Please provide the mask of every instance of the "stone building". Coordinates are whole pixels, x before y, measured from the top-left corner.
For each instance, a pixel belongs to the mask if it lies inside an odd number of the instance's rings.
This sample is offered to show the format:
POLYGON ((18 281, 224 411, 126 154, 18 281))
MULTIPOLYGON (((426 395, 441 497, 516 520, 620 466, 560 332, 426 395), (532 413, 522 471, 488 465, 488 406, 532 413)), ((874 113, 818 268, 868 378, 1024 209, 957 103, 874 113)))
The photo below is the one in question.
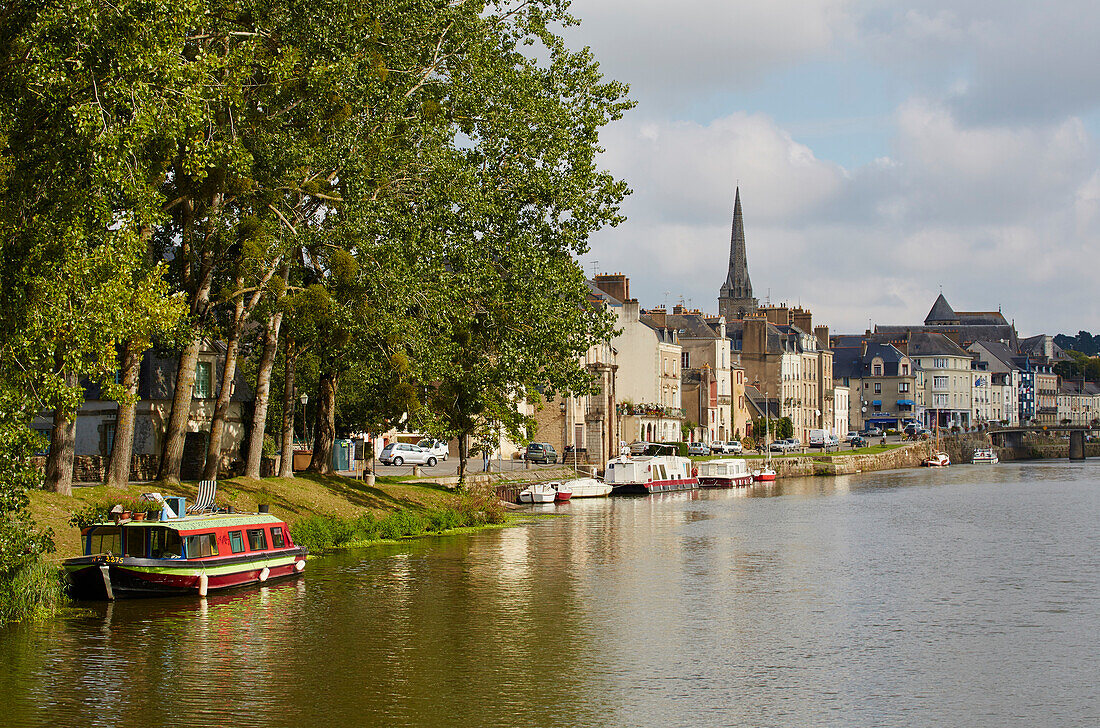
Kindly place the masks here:
POLYGON ((850 387, 848 415, 850 427, 860 430, 872 425, 882 428, 899 429, 904 422, 912 420, 922 421, 925 407, 924 374, 911 358, 891 343, 880 341, 873 335, 838 335, 831 337, 831 347, 834 357, 834 374, 836 387, 850 387))

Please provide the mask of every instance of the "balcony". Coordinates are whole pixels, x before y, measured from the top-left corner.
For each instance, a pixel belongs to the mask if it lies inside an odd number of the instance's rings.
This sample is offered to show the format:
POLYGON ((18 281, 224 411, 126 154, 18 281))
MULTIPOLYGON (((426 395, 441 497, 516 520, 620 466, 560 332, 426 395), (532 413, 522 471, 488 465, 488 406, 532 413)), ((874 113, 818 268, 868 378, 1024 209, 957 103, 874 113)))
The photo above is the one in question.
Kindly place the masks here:
POLYGON ((661 418, 673 418, 682 419, 683 413, 681 408, 670 407, 662 405, 652 404, 619 403, 615 406, 618 416, 637 416, 661 418))

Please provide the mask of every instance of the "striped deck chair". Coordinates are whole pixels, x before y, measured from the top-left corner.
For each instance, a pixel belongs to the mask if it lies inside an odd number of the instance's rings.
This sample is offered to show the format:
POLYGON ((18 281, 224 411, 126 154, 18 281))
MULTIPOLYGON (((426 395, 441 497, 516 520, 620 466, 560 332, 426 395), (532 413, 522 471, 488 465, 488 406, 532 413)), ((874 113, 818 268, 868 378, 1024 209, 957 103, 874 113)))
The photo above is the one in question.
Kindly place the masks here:
POLYGON ((195 514, 207 512, 215 513, 217 510, 215 503, 215 498, 217 487, 217 480, 205 480, 200 482, 197 496, 195 502, 186 508, 186 512, 190 514, 195 514))

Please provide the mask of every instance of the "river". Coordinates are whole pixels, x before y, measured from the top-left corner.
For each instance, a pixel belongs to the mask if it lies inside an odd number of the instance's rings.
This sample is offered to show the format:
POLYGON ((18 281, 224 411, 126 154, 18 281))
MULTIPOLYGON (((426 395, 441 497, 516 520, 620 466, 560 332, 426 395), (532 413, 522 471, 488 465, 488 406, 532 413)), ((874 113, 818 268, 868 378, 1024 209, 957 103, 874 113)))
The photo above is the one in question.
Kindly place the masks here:
POLYGON ((386 545, 314 559, 298 580, 199 599, 160 599, 90 605, 90 611, 56 621, 0 629, 0 725, 12 726, 877 726, 1097 726, 1100 722, 1100 461, 969 466, 790 480, 746 489, 590 500, 540 508, 569 516, 542 518, 523 526, 386 545))

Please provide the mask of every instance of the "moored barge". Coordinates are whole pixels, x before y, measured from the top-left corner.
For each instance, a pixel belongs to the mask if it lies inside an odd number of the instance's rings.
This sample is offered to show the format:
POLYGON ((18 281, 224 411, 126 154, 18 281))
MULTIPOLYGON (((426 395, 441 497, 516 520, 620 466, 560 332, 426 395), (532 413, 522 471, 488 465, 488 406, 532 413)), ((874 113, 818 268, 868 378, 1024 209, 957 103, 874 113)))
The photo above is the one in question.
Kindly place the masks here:
POLYGON ((754 475, 748 470, 745 459, 729 458, 704 461, 699 464, 698 471, 699 487, 731 487, 752 485, 754 475))
POLYGON ((62 562, 74 597, 86 599, 112 599, 147 596, 196 594, 204 597, 210 591, 264 582, 301 573, 305 566, 307 550, 294 544, 286 523, 270 514, 225 513, 189 516, 161 521, 128 521, 95 523, 82 529, 83 555, 62 562))
POLYGON ((637 457, 625 456, 609 461, 605 473, 605 482, 613 488, 615 494, 625 493, 647 494, 697 489, 699 485, 690 459, 674 455, 654 455, 637 457))

